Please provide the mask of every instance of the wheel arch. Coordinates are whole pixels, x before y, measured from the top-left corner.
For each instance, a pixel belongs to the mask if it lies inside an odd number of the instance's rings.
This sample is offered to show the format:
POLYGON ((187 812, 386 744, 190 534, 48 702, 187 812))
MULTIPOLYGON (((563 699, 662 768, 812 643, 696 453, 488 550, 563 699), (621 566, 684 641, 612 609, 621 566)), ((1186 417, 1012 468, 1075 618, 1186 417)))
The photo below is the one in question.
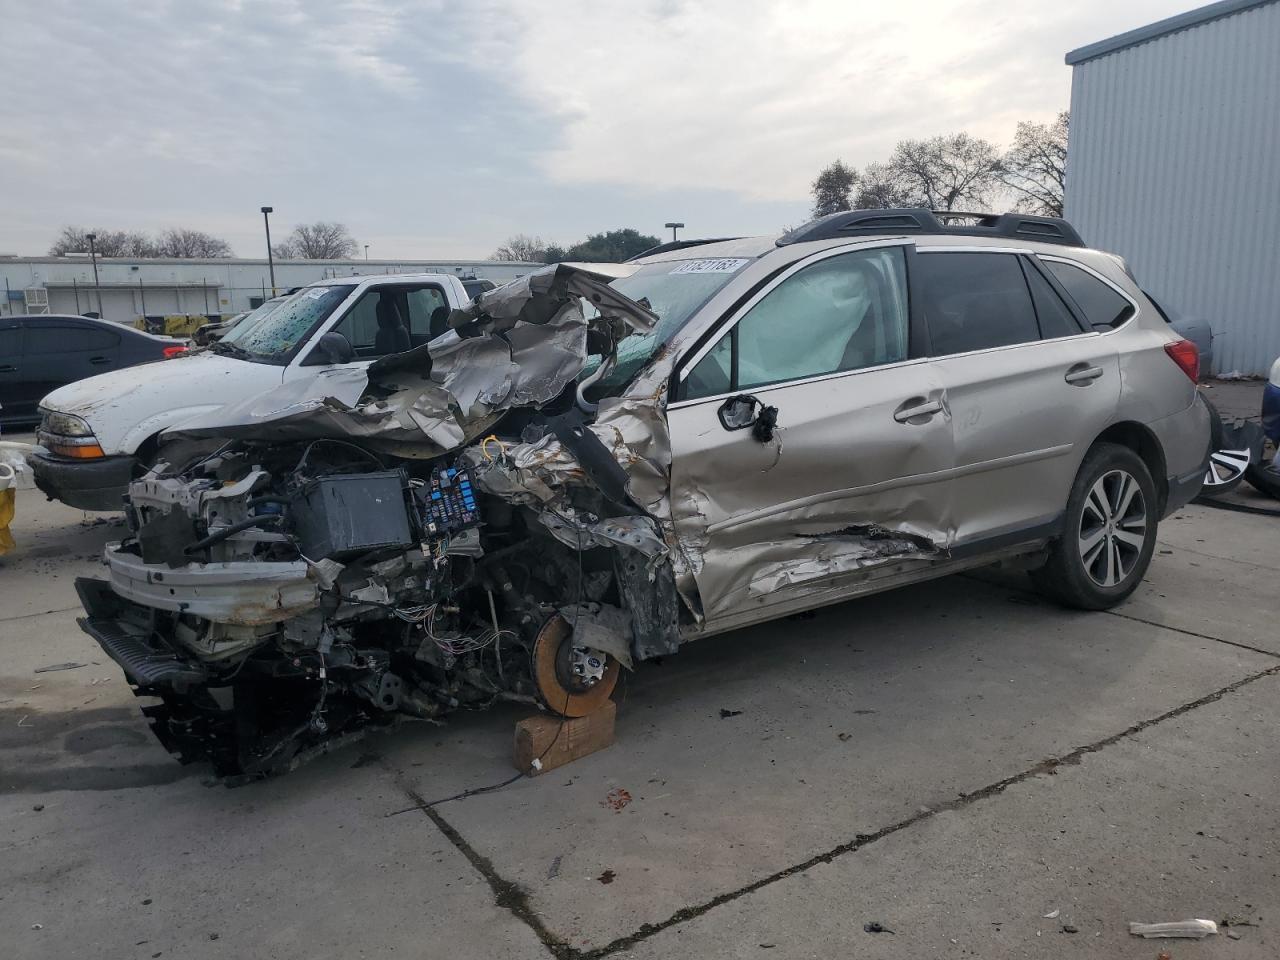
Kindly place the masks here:
POLYGON ((1130 449, 1142 459, 1150 474, 1157 493, 1159 514, 1163 514, 1168 499, 1169 483, 1165 454, 1160 441, 1148 427, 1136 421, 1123 421, 1111 425, 1099 434, 1090 446, 1090 450, 1099 443, 1112 443, 1130 449))

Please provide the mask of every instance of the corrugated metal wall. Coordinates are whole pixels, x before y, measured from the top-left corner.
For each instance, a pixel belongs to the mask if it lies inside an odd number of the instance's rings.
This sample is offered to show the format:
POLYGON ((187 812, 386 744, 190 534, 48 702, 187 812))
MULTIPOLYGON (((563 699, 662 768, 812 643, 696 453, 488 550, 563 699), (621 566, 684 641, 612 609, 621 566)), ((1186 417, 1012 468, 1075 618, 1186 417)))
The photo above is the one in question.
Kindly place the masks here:
POLYGON ((1156 298, 1183 312, 1206 317, 1214 327, 1214 371, 1265 374, 1280 351, 1280 2, 1274 2, 1078 64, 1074 67, 1065 213, 1090 245, 1124 255, 1140 281, 1156 298))

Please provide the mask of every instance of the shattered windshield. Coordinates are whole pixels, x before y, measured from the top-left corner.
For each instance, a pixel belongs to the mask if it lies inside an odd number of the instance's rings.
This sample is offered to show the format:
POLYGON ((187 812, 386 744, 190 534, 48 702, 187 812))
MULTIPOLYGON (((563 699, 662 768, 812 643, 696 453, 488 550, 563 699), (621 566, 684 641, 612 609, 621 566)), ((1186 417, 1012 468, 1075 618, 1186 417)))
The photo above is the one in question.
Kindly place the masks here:
MULTIPOLYGON (((646 334, 635 333, 620 342, 616 367, 600 383, 600 392, 609 393, 626 384, 640 367, 685 324, 687 320, 751 260, 744 258, 711 259, 703 258, 647 264, 630 276, 612 281, 611 286, 634 301, 646 301, 659 319, 653 330, 646 334)), ((592 356, 583 374, 588 374, 598 366, 602 357, 592 356)))
POLYGON ((286 363, 293 351, 351 292, 352 287, 346 283, 332 286, 304 288, 257 319, 247 318, 226 334, 213 349, 249 360, 271 363, 286 363))

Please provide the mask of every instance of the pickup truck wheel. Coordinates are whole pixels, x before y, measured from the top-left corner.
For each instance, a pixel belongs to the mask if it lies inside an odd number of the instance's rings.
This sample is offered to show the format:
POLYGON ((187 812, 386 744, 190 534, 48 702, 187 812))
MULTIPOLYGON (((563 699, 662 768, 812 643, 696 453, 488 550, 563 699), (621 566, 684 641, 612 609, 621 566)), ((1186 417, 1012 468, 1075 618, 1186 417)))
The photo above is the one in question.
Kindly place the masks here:
POLYGON ((600 651, 574 645, 570 624, 561 616, 555 615, 545 623, 536 638, 531 656, 533 677, 540 699, 551 712, 570 718, 582 717, 600 708, 609 698, 617 682, 620 671, 620 661, 600 651))
POLYGON ((1128 597, 1143 579, 1155 548, 1158 517, 1156 490, 1145 463, 1135 452, 1117 444, 1099 443, 1089 451, 1077 475, 1068 500, 1061 537, 1051 545, 1047 564, 1032 573, 1033 582, 1045 593, 1068 606, 1090 610, 1108 609, 1128 597))

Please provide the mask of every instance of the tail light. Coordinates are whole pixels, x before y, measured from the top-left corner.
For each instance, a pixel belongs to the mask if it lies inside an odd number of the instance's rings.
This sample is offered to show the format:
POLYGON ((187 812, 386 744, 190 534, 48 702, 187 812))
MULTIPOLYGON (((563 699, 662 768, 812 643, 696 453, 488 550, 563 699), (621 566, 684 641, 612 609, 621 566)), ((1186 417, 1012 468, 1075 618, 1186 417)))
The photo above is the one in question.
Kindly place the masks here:
POLYGON ((177 345, 173 346, 168 346, 163 348, 162 353, 163 358, 168 359, 182 355, 188 352, 188 348, 184 345, 177 345))
POLYGON ((1198 382, 1199 374, 1199 354, 1197 346, 1193 342, 1181 339, 1165 345, 1164 350, 1173 361, 1187 376, 1193 384, 1198 382))

